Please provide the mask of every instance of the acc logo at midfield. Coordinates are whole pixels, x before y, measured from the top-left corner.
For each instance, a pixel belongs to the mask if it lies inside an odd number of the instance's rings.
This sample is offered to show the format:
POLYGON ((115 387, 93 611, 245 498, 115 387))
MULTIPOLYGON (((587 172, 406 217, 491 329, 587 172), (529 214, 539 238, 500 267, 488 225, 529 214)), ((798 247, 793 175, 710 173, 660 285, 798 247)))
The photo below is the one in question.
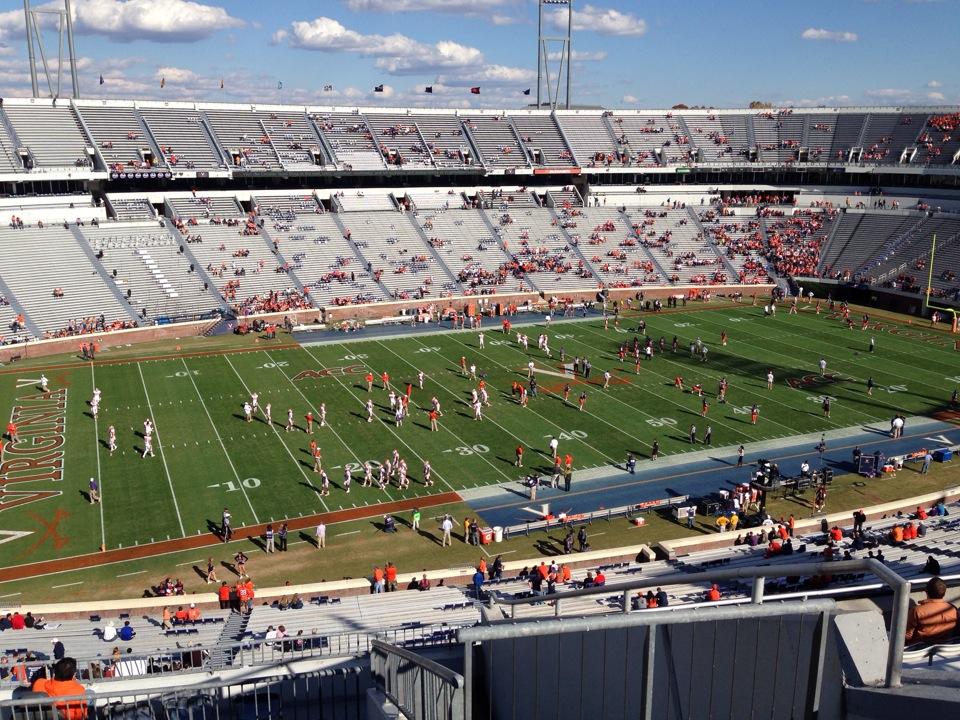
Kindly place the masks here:
POLYGON ((318 370, 306 370, 299 373, 292 378, 295 381, 305 379, 314 379, 355 374, 363 374, 365 370, 364 366, 360 365, 353 365, 342 367, 334 367, 318 370))

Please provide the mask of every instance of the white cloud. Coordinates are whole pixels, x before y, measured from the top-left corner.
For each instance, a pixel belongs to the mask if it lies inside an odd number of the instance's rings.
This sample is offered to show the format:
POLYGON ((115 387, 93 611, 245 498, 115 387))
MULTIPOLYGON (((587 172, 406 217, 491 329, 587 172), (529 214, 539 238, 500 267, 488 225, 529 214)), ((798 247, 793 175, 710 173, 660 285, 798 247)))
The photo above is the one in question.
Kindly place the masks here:
POLYGON ((273 34, 273 41, 277 43, 287 41, 291 47, 312 50, 334 52, 353 52, 369 57, 376 57, 376 66, 392 74, 415 74, 431 71, 481 65, 484 55, 477 49, 449 41, 441 41, 434 44, 425 44, 401 34, 383 35, 376 34, 366 35, 348 28, 332 18, 320 17, 310 21, 294 21, 289 31, 281 30, 273 34))
MULTIPOLYGON (((593 52, 573 50, 570 56, 574 62, 601 61, 605 60, 608 55, 606 51, 597 51, 593 52)), ((551 61, 559 61, 561 58, 561 52, 557 51, 548 53, 548 59, 551 61)))
POLYGON ((942 87, 942 82, 941 82, 937 80, 930 80, 926 85, 927 88, 938 88, 942 87))
MULTIPOLYGON (((606 35, 639 37, 645 34, 647 30, 646 21, 630 13, 625 13, 612 8, 601 8, 586 3, 580 10, 574 9, 571 22, 573 31, 582 31, 595 32, 606 35)), ((550 21, 555 28, 565 30, 567 26, 567 10, 556 10, 550 16, 550 21)))
POLYGON ((801 33, 801 37, 806 40, 845 42, 854 42, 858 40, 857 33, 846 31, 833 31, 820 28, 811 28, 806 29, 801 33))
POLYGON ((166 83, 175 84, 193 84, 198 82, 200 78, 194 71, 188 69, 171 66, 158 68, 154 75, 156 80, 166 79, 166 83))
POLYGON ((436 79, 438 83, 454 87, 467 87, 488 84, 498 86, 529 86, 536 82, 536 72, 526 68, 521 68, 499 65, 486 65, 481 68, 465 73, 442 75, 436 79))
MULTIPOLYGON (((72 7, 75 32, 81 35, 101 35, 118 42, 130 42, 136 40, 178 43, 194 42, 211 36, 220 30, 243 27, 244 21, 232 16, 223 7, 184 0, 74 0, 72 7)), ((23 36, 25 27, 23 10, 14 10, 0 13, 0 39, 23 36)), ((62 3, 35 5, 34 9, 62 7, 62 3)), ((47 15, 44 27, 53 27, 55 16, 47 15)))
POLYGON ((636 97, 630 94, 622 96, 621 101, 625 104, 635 104, 639 103, 639 99, 636 97))
POLYGON ((940 92, 928 92, 926 95, 927 98, 931 100, 940 102, 945 100, 945 95, 940 92))

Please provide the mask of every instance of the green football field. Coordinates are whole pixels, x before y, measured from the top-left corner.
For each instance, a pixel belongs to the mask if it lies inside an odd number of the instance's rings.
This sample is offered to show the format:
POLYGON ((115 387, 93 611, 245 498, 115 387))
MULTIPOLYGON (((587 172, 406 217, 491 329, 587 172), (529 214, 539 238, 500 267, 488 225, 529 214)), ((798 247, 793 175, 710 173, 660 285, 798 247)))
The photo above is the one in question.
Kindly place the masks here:
POLYGON ((885 420, 897 413, 927 415, 946 410, 951 392, 960 381, 960 358, 949 335, 884 319, 869 331, 849 330, 839 320, 806 307, 799 316, 764 317, 760 307, 727 306, 643 316, 650 338, 664 337, 668 349, 635 372, 633 361, 619 362, 616 346, 633 335, 639 316, 623 317, 619 329, 595 319, 517 328, 531 337, 528 352, 488 323, 485 349, 479 350, 477 331, 447 332, 358 341, 344 334, 341 342, 289 348, 292 339, 229 339, 235 349, 223 351, 217 338, 158 349, 110 349, 92 363, 64 357, 7 366, 0 375, 0 404, 19 421, 22 438, 34 438, 22 453, 4 452, 1 540, 7 566, 73 555, 207 533, 219 525, 222 508, 229 507, 235 527, 342 510, 374 515, 377 503, 519 480, 513 449, 520 443, 527 449, 525 468, 553 465, 546 445, 554 435, 574 458, 574 470, 621 464, 628 450, 645 455, 656 438, 664 455, 688 451, 687 428, 695 421, 702 432, 701 398, 673 387, 674 376, 704 384, 716 447, 885 420), (362 488, 360 464, 386 460, 395 448, 408 463, 410 488, 362 488), (368 366, 378 375, 386 370, 396 388, 413 383, 410 418, 397 428, 379 378, 369 396, 364 379, 368 366), (306 412, 317 414, 324 403, 328 425, 314 431, 331 484, 330 494, 322 497, 304 431, 306 412), (468 405, 475 382, 460 373, 461 355, 485 374, 491 403, 478 423, 468 405), (511 382, 524 380, 529 359, 535 361, 541 395, 522 408, 511 396, 511 382), (253 391, 272 406, 273 423, 244 421, 242 405, 253 391), (562 347, 567 357, 588 356, 594 369, 588 381, 571 377, 558 357, 562 347), (143 421, 153 419, 155 457, 141 458, 143 421), (710 348, 707 364, 690 357, 687 346, 697 336, 710 348), (434 395, 443 409, 438 432, 430 432, 427 411, 434 395), (90 477, 99 477, 102 503, 90 506, 84 496, 90 477), (723 375, 729 380, 728 404, 716 404, 717 383, 723 375), (426 488, 421 482, 423 460, 431 461, 435 486, 426 488), (95 386, 103 393, 96 422, 88 406, 95 386), (111 455, 106 446, 107 426, 116 426, 118 450, 111 455), (537 334, 549 334, 552 359, 537 349, 537 334), (341 489, 345 464, 354 471, 351 493, 341 489), (370 396, 376 404, 375 422, 367 423, 364 404, 370 396), (298 430, 284 432, 287 409, 293 409, 298 430), (37 387, 41 371, 48 377, 50 394, 43 396, 37 387), (834 399, 830 419, 820 410, 824 394, 834 399), (760 406, 760 422, 750 425, 750 407, 760 406), (819 359, 826 359, 828 378, 818 377, 819 359), (867 397, 866 379, 872 376, 878 388, 867 397), (575 398, 587 392, 586 409, 579 411, 575 398), (775 373, 774 389, 766 390, 767 371, 775 373), (567 382, 571 384, 570 404, 560 396, 567 382), (612 372, 609 389, 602 388, 604 370, 612 372), (669 350, 674 334, 680 339, 680 352, 669 350), (417 387, 417 370, 425 372, 424 389, 417 387), (867 353, 870 336, 876 338, 877 352, 867 353), (718 341, 723 330, 730 336, 726 348, 718 341))

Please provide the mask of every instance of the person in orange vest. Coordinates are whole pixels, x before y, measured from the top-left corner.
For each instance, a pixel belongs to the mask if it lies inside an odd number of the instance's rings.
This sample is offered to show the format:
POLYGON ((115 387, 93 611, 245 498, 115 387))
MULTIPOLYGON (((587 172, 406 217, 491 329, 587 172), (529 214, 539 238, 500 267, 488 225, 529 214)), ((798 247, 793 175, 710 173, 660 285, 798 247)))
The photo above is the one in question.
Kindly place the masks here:
POLYGON ((477 570, 482 573, 486 576, 487 574, 487 564, 485 559, 481 557, 477 566, 477 570))
MULTIPOLYGON (((30 689, 36 693, 42 693, 52 697, 72 697, 85 695, 86 689, 75 679, 76 671, 76 659, 69 657, 64 657, 56 662, 53 667, 53 678, 49 679, 42 677, 35 680, 30 689)), ((87 701, 83 700, 54 703, 62 720, 82 720, 87 717, 87 701)))
POLYGON ((239 612, 243 613, 249 600, 249 594, 245 583, 241 580, 236 583, 235 590, 239 606, 239 612))
POLYGON ((516 453, 516 460, 515 465, 518 467, 523 467, 523 457, 524 449, 522 445, 518 444, 515 451, 516 453))
POLYGON ((384 371, 381 376, 382 381, 384 390, 389 391, 390 387, 390 382, 389 384, 390 378, 388 372, 384 371))
POLYGON ((715 583, 711 585, 711 587, 706 594, 706 600, 709 602, 715 602, 721 600, 721 593, 717 584, 715 583))
POLYGON ((568 472, 572 470, 573 458, 569 453, 565 455, 565 470, 568 472))
POLYGON ((367 385, 367 391, 368 393, 372 392, 373 384, 374 380, 374 376, 372 372, 368 372, 365 377, 367 385))
POLYGON ((15 442, 17 439, 17 425, 11 420, 7 425, 6 432, 7 436, 11 442, 15 442))
POLYGON ((384 575, 383 571, 379 566, 375 566, 372 573, 373 580, 372 593, 376 594, 384 592, 384 575))
POLYGON ((248 611, 252 611, 253 603, 255 596, 255 591, 254 584, 251 578, 248 576, 245 581, 245 585, 247 592, 248 611))
POLYGON ((388 562, 385 568, 384 577, 386 586, 385 589, 388 592, 393 592, 397 590, 397 569, 392 562, 388 562))
POLYGON ((218 591, 218 598, 221 610, 225 610, 229 607, 231 590, 227 582, 223 581, 218 591))

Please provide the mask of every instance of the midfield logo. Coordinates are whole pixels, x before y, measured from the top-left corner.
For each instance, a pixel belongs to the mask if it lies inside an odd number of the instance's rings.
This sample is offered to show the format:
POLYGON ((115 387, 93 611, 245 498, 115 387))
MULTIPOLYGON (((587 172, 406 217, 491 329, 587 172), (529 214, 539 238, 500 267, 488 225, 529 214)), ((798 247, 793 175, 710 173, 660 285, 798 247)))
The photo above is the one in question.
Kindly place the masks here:
POLYGON ((354 374, 364 374, 365 370, 364 365, 350 365, 352 366, 326 368, 319 370, 308 370, 302 371, 293 377, 294 381, 305 379, 316 379, 354 374))
POLYGON ((788 378, 786 381, 791 388, 803 390, 811 390, 818 389, 853 379, 852 377, 844 375, 840 373, 827 373, 823 376, 815 374, 810 374, 800 377, 788 378))

